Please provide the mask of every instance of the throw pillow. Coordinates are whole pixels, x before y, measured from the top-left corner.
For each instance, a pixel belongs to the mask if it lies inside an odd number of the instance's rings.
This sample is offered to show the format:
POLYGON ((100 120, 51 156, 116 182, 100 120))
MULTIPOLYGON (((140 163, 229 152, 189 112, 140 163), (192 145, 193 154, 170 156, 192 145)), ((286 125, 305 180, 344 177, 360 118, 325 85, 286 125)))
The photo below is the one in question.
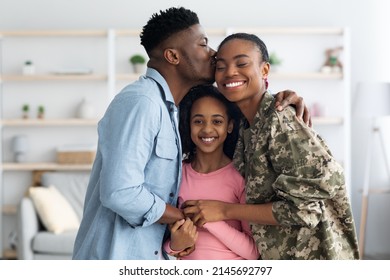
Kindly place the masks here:
POLYGON ((80 222, 75 211, 61 193, 53 186, 46 187, 29 187, 29 195, 31 198, 35 207, 39 217, 44 225, 48 231, 57 234, 61 233, 67 230, 71 230, 78 229, 80 222))

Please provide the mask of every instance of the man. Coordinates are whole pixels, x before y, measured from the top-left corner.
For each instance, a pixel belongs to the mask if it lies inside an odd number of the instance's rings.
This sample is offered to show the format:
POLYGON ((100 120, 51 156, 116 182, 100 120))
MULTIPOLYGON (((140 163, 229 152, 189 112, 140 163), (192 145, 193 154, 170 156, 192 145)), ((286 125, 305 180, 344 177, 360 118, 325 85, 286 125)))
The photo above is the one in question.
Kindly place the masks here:
MULTIPOLYGON (((148 68, 145 76, 124 88, 112 101, 98 126, 98 147, 85 200, 84 215, 75 241, 73 259, 163 259, 162 246, 166 225, 184 218, 183 212, 175 207, 181 175, 182 154, 177 119, 177 107, 182 99, 193 86, 214 83, 215 59, 216 52, 208 46, 208 40, 196 14, 184 8, 170 8, 152 16, 140 34, 141 42, 149 57, 148 68)), ((303 112, 303 102, 291 91, 289 98, 300 106, 298 111, 303 112)))

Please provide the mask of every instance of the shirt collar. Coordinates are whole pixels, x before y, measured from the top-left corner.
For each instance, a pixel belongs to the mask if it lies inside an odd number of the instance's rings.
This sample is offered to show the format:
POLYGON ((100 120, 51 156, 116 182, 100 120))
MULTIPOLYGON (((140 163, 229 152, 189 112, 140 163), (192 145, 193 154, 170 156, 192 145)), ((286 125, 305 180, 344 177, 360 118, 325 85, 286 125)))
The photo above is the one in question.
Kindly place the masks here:
POLYGON ((156 70, 154 68, 150 68, 148 67, 146 72, 146 76, 153 79, 154 80, 159 84, 162 89, 165 96, 166 101, 167 101, 175 105, 174 99, 172 94, 166 81, 162 75, 156 70))

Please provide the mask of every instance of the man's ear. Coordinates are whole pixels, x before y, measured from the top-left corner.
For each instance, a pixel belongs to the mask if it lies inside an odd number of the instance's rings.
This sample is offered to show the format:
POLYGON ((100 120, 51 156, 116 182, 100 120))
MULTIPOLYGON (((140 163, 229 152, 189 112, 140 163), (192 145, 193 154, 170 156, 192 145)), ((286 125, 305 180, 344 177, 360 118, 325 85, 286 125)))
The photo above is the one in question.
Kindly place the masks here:
POLYGON ((176 49, 169 48, 164 50, 164 57, 167 61, 169 63, 176 65, 178 64, 180 59, 179 60, 179 55, 176 49))

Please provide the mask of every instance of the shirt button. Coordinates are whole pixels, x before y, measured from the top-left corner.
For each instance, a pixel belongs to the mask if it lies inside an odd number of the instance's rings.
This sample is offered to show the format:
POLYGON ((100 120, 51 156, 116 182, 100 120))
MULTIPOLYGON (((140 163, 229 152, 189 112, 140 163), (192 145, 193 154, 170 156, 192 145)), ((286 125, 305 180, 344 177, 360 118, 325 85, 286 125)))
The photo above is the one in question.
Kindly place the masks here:
POLYGON ((157 255, 158 253, 158 251, 154 251, 154 254, 157 255))
POLYGON ((172 192, 168 195, 171 197, 175 196, 174 195, 172 192))

